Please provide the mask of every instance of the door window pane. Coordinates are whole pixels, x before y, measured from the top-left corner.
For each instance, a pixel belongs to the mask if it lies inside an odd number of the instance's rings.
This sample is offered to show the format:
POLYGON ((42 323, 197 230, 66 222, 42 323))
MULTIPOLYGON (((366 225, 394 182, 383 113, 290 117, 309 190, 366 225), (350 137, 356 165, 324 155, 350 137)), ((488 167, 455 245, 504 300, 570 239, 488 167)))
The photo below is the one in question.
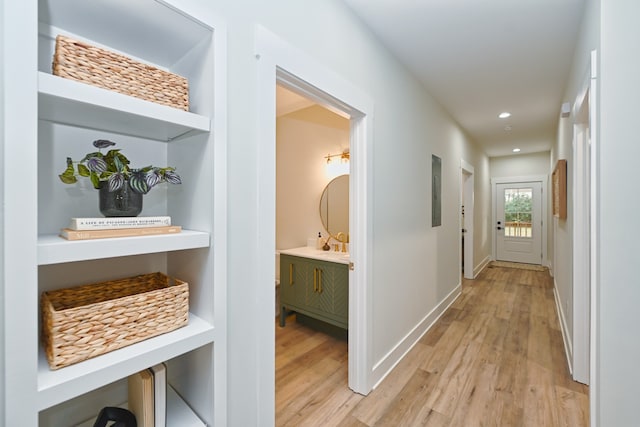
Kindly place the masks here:
POLYGON ((518 189, 505 189, 504 196, 505 228, 505 237, 532 238, 532 206, 533 188, 520 188, 518 189))

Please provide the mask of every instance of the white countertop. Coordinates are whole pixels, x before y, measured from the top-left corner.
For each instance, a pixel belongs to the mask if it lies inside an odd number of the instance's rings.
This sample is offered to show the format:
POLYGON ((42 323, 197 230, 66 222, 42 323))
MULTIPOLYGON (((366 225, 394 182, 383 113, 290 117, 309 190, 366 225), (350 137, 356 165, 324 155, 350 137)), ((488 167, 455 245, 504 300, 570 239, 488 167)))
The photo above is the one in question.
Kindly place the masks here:
POLYGON ((280 254, 284 254, 308 258, 344 264, 349 264, 350 260, 350 256, 349 253, 330 250, 328 251, 321 250, 314 247, 305 246, 303 247, 279 250, 280 254))

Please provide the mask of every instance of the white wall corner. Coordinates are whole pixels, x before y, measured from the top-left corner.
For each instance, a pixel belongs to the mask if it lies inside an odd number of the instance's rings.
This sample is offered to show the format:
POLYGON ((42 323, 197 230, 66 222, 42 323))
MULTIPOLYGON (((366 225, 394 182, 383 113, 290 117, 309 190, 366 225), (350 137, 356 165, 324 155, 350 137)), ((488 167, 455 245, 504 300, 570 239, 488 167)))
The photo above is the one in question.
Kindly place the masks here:
POLYGON ((474 269, 474 279, 487 267, 492 260, 492 259, 488 254, 474 269))

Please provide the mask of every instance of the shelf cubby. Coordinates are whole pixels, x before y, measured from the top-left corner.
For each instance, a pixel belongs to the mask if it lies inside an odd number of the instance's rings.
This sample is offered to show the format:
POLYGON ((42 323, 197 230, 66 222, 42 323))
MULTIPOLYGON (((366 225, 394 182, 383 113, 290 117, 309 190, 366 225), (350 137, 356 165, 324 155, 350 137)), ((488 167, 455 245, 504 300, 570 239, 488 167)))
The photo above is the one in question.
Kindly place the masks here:
POLYGON ((190 313, 188 325, 174 331, 148 339, 138 343, 57 370, 50 370, 45 354, 42 348, 39 354, 38 373, 39 409, 45 409, 78 396, 161 362, 191 351, 213 342, 215 337, 215 329, 211 324, 190 313))

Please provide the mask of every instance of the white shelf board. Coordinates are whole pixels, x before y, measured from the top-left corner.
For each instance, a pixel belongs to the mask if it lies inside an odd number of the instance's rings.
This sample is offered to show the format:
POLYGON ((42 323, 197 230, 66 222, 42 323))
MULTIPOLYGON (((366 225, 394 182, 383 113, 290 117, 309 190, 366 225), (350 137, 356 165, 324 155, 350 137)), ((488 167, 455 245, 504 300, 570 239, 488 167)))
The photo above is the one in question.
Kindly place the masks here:
POLYGON ((43 72, 38 72, 39 104, 39 118, 58 123, 100 130, 163 141, 170 141, 184 135, 209 132, 211 121, 208 117, 151 102, 43 72))
POLYGON ((177 393, 172 386, 167 385, 167 395, 166 410, 167 412, 166 427, 206 427, 206 425, 188 405, 177 393))
POLYGON ((41 235, 38 239, 38 265, 45 265, 126 256, 200 248, 210 247, 210 234, 206 232, 187 230, 183 229, 180 233, 159 235, 110 238, 86 240, 70 241, 56 235, 41 235))
POLYGON ((179 329, 85 361, 56 370, 50 370, 43 347, 39 352, 38 375, 38 410, 43 410, 118 380, 153 365, 183 354, 213 342, 215 338, 215 331, 213 325, 190 313, 188 325, 179 329))

